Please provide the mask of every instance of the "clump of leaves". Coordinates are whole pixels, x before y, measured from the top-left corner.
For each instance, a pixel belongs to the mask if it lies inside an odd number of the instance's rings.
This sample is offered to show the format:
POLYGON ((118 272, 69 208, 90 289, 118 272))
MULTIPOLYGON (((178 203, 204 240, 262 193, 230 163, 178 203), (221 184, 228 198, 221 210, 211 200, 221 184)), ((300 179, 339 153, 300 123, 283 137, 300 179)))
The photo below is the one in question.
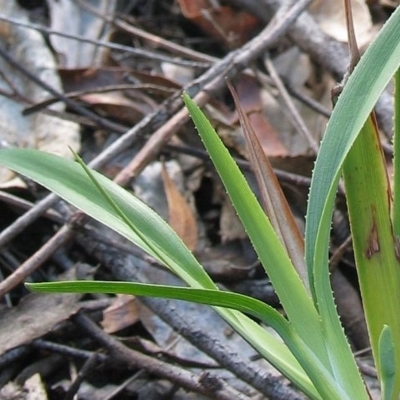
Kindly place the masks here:
POLYGON ((400 274, 399 249, 400 219, 398 161, 400 105, 399 75, 400 57, 400 7, 393 14, 361 59, 340 95, 326 130, 313 173, 308 206, 305 239, 305 264, 303 260, 303 244, 297 233, 285 232, 284 226, 290 218, 288 212, 277 212, 271 204, 282 195, 273 192, 276 185, 269 186, 271 171, 267 161, 257 161, 262 155, 245 116, 241 115, 244 131, 250 138, 249 144, 259 182, 263 188, 264 203, 268 216, 258 202, 237 166, 203 113, 185 93, 183 99, 244 226, 285 310, 286 318, 271 307, 251 297, 219 290, 192 254, 162 218, 132 195, 100 174, 89 169, 79 158, 74 162, 33 150, 0 149, 0 163, 38 182, 86 213, 123 235, 183 279, 189 287, 173 287, 132 282, 97 282, 80 281, 28 284, 31 290, 45 292, 123 293, 179 299, 210 305, 264 357, 312 399, 369 399, 369 394, 357 367, 337 314, 329 279, 328 254, 330 227, 336 190, 343 169, 356 260, 361 290, 374 357, 382 388, 382 399, 397 399, 400 391, 400 274), (395 157, 394 196, 393 202, 375 120, 371 112, 380 94, 394 75, 396 79, 395 157), (253 316, 270 326, 279 334, 280 340, 247 316, 253 316))

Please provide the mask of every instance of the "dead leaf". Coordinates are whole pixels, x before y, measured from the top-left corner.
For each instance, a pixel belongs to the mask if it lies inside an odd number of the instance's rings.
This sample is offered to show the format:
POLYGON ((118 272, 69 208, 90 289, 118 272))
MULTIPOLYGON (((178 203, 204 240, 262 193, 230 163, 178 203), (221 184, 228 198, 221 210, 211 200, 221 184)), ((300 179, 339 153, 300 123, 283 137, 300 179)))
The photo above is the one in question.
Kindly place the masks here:
MULTIPOLYGON (((51 25, 51 29, 55 31, 83 36, 89 39, 107 39, 110 31, 110 24, 80 6, 79 3, 73 0, 49 0, 48 3, 51 25)), ((58 35, 50 35, 49 38, 53 47, 58 54, 60 63, 63 67, 70 68, 85 67, 97 65, 101 62, 104 54, 104 48, 100 46, 78 40, 66 38, 58 35)), ((92 0, 90 3, 93 8, 103 15, 112 15, 116 7, 116 0, 92 0)))
POLYGON ((97 68, 92 67, 88 68, 77 68, 71 69, 59 68, 59 72, 63 85, 65 91, 67 92, 88 91, 107 86, 118 85, 126 83, 124 78, 129 70, 128 68, 116 67, 101 67, 97 68))
POLYGON ((48 333, 58 324, 66 320, 81 308, 78 301, 81 295, 73 294, 29 294, 21 300, 17 307, 0 311, 0 355, 16 347, 29 343, 33 340, 39 338, 48 333))
POLYGON ((164 164, 162 166, 162 175, 165 191, 167 198, 169 214, 169 223, 171 226, 184 242, 188 248, 192 251, 196 249, 198 238, 198 233, 197 222, 193 212, 184 198, 178 189, 175 183, 169 176, 164 164))
POLYGON ((129 99, 123 94, 119 92, 110 92, 106 93, 98 93, 86 94, 80 97, 80 99, 91 105, 94 109, 104 115, 105 114, 110 117, 132 124, 137 122, 145 115, 150 113, 155 110, 148 103, 150 102, 143 101, 143 94, 142 97, 142 101, 129 99))
MULTIPOLYGON (((345 13, 342 1, 320 0, 314 0, 309 9, 310 14, 313 16, 323 31, 339 41, 347 42, 347 31, 345 13)), ((367 44, 372 38, 374 34, 372 21, 370 12, 366 3, 364 0, 352 0, 351 3, 353 12, 356 36, 361 48, 362 47, 367 44)))
POLYGON ((237 94, 243 112, 247 117, 258 140, 265 154, 265 155, 273 157, 284 157, 288 155, 288 152, 281 140, 280 140, 276 131, 263 113, 263 106, 260 94, 260 85, 254 77, 242 74, 239 81, 236 86, 237 94))
POLYGON ((242 282, 251 276, 257 262, 255 262, 256 256, 251 244, 248 241, 247 236, 245 240, 232 240, 205 248, 199 255, 199 260, 204 267, 206 271, 214 281, 222 283, 233 283, 242 282))
POLYGON ((216 6, 214 2, 207 0, 200 0, 196 1, 188 0, 178 0, 183 15, 197 25, 210 36, 215 38, 223 42, 231 48, 240 46, 248 41, 259 25, 259 21, 247 12, 240 10, 236 11, 228 6, 216 6))
POLYGON ((23 388, 26 395, 26 400, 46 400, 48 399, 44 383, 43 382, 40 375, 39 376, 38 372, 25 381, 23 388))
MULTIPOLYGON (((7 351, 19 346, 29 343, 33 340, 39 338, 48 333, 58 324, 67 320, 80 309, 79 300, 83 294, 41 294, 31 293, 24 297, 16 307, 10 308, 3 308, 0 312, 0 356, 7 351)), ((95 269, 84 263, 78 263, 59 278, 65 280, 84 279, 88 279, 93 276, 95 269)))
POLYGON ((103 66, 96 68, 86 68, 68 69, 60 68, 59 71, 63 84, 64 89, 67 93, 72 92, 95 90, 99 88, 127 84, 127 77, 130 77, 136 83, 144 86, 142 91, 157 96, 166 97, 177 90, 181 89, 181 85, 162 75, 151 72, 141 71, 126 67, 103 66))
POLYGON ((220 234, 222 243, 224 243, 238 239, 243 239, 247 237, 247 235, 240 220, 239 219, 235 210, 232 205, 230 200, 228 196, 225 196, 222 205, 220 217, 220 234))
MULTIPOLYGON (((48 92, 24 76, 2 58, 0 62, 1 75, 0 80, 0 89, 10 96, 0 96, 0 139, 13 146, 22 147, 38 148, 44 151, 52 152, 67 157, 73 157, 68 147, 72 147, 77 152, 80 147, 79 125, 75 123, 41 113, 28 116, 21 115, 26 104, 43 101, 49 97, 48 92)), ((53 56, 41 34, 33 30, 20 27, 10 24, 8 36, 0 36, 0 43, 15 60, 39 78, 58 91, 62 91, 53 56)), ((29 22, 27 13, 16 2, 8 1, 2 1, 2 13, 24 22, 29 22)), ((1 187, 23 185, 21 180, 12 180, 15 175, 4 168, 0 167, 1 187)), ((55 111, 63 111, 65 107, 62 103, 52 105, 51 109, 55 111)))
POLYGON ((308 285, 308 278, 307 271, 304 260, 304 244, 303 239, 295 219, 271 165, 260 143, 246 114, 242 108, 240 101, 232 85, 228 83, 232 96, 233 96, 249 151, 250 159, 251 164, 256 177, 261 196, 263 207, 276 233, 285 247, 290 258, 299 275, 302 279, 305 285, 308 285))
POLYGON ((0 398, 3 400, 26 400, 25 397, 22 387, 12 381, 10 381, 0 389, 0 398))
MULTIPOLYGON (((266 155, 274 160, 280 161, 290 156, 291 154, 286 145, 281 139, 282 131, 276 128, 274 124, 270 122, 270 118, 266 114, 264 108, 264 100, 261 95, 262 91, 261 87, 257 79, 249 75, 242 75, 237 82, 236 87, 239 99, 245 113, 249 118, 258 139, 266 155)), ((245 158, 249 158, 246 142, 244 138, 242 130, 239 125, 238 113, 227 110, 223 103, 214 101, 213 106, 207 109, 213 121, 214 125, 218 125, 217 131, 226 146, 232 149, 245 158)))
POLYGON ((158 74, 153 72, 149 73, 145 71, 134 70, 130 69, 130 74, 136 79, 145 84, 151 84, 173 90, 178 90, 182 88, 180 84, 170 79, 163 75, 158 74))
POLYGON ((106 333, 114 333, 132 325, 139 321, 137 305, 135 297, 130 295, 117 295, 112 305, 107 308, 103 311, 103 320, 101 321, 101 325, 106 333))
POLYGON ((165 78, 166 78, 181 85, 185 85, 192 81, 195 75, 193 68, 186 67, 168 62, 161 62, 161 70, 163 71, 165 78))

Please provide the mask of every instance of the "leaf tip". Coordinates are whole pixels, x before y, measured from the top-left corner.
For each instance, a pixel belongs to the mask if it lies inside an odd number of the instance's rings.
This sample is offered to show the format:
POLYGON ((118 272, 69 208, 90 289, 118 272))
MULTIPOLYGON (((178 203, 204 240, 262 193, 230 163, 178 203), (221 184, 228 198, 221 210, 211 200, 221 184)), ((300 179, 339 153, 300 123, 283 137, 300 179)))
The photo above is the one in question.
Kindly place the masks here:
POLYGON ((35 291, 35 284, 26 282, 25 281, 24 285, 26 289, 32 292, 35 291))

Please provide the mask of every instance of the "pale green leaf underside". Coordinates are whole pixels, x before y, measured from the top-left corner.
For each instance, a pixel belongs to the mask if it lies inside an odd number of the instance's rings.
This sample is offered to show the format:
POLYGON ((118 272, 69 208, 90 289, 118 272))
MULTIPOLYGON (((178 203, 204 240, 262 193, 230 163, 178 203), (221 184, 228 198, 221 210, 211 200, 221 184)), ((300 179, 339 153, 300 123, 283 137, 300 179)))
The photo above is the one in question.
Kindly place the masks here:
POLYGON ((395 380, 396 369, 395 354, 395 347, 394 345, 390 327, 385 325, 381 333, 379 340, 379 353, 381 369, 381 382, 382 400, 388 400, 392 399, 394 394, 395 380))
POLYGON ((99 173, 92 171, 93 175, 99 183, 111 196, 120 209, 130 220, 137 230, 141 232, 140 236, 129 227, 115 211, 108 201, 100 193, 81 166, 77 163, 54 155, 29 149, 1 149, 0 154, 0 163, 40 183, 92 217, 113 229, 146 251, 162 263, 166 265, 191 285, 204 288, 214 289, 215 285, 182 241, 162 218, 138 199, 99 173), (154 248, 160 249, 156 254, 152 249, 154 248), (151 247, 147 244, 151 241, 151 247))

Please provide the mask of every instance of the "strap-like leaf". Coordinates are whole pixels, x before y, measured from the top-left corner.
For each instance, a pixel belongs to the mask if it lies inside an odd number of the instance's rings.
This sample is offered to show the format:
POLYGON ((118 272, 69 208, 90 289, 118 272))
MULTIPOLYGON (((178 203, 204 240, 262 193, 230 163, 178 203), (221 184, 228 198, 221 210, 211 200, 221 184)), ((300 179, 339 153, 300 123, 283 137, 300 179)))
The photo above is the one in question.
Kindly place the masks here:
MULTIPOLYGON (((86 213, 122 235, 162 262, 189 285, 197 288, 216 289, 215 285, 181 240, 161 217, 135 197, 108 179, 94 171, 90 170, 91 178, 78 163, 53 155, 35 150, 21 149, 0 149, 0 163, 38 182, 86 213), (121 216, 120 211, 128 218, 129 223, 121 216), (132 224, 138 231, 132 230, 132 224), (112 199, 111 204, 108 197, 112 199)), ((312 398, 320 398, 313 385, 287 347, 271 333, 265 330, 250 318, 236 311, 218 308, 217 312, 264 357, 273 365, 312 398)))
MULTIPOLYGON (((328 272, 328 251, 330 231, 330 223, 332 216, 335 195, 343 163, 350 149, 379 97, 400 64, 400 8, 397 8, 374 41, 367 50, 354 70, 336 104, 327 128, 316 162, 311 184, 306 223, 306 260, 310 281, 310 285, 315 303, 319 310, 327 339, 329 353, 336 372, 338 381, 346 385, 350 395, 356 382, 361 391, 360 377, 356 367, 352 365, 350 353, 345 350, 347 341, 341 329, 332 295, 328 272), (344 363, 349 363, 348 371, 341 368, 344 363)), ((353 398, 360 398, 358 392, 353 392, 353 398)))
POLYGON ((186 105, 208 152, 212 160, 248 235, 273 285, 289 319, 300 336, 309 347, 313 349, 327 369, 330 369, 329 361, 318 315, 309 295, 299 276, 294 268, 286 251, 276 234, 271 224, 234 160, 229 153, 208 120, 199 108, 188 95, 184 93, 183 97, 186 105))
POLYGON ((25 284, 30 290, 43 292, 66 293, 76 292, 81 293, 103 293, 126 294, 177 299, 203 304, 211 305, 215 307, 226 307, 240 311, 259 319, 273 328, 281 337, 309 375, 323 397, 332 400, 341 400, 347 397, 337 386, 331 374, 326 369, 318 358, 305 344, 287 320, 272 307, 258 300, 244 295, 216 290, 206 290, 172 286, 154 285, 132 282, 83 281, 66 281, 47 283, 25 284))

